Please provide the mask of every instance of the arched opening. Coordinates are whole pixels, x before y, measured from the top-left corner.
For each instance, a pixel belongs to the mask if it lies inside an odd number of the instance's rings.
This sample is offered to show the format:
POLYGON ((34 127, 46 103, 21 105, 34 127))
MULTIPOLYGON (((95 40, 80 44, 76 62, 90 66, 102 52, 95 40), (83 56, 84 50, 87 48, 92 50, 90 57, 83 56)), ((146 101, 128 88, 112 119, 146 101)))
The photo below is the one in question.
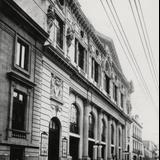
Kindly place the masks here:
POLYGON ((59 156, 60 140, 60 131, 61 125, 59 119, 55 117, 56 118, 52 118, 49 124, 49 136, 48 151, 48 160, 59 160, 59 156))
POLYGON ((79 131, 80 132, 79 128, 80 114, 78 107, 76 104, 72 104, 71 106, 70 119, 70 155, 72 158, 72 160, 78 160, 79 156, 79 145, 80 139, 80 135, 79 131))

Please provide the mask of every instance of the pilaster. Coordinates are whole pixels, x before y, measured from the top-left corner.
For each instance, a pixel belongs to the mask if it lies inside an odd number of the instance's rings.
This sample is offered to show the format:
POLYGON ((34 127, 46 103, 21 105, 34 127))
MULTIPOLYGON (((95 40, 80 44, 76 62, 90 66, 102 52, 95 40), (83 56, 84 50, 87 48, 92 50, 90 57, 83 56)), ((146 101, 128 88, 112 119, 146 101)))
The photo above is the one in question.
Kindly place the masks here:
POLYGON ((88 129, 89 125, 88 127, 88 121, 89 111, 90 105, 88 101, 85 105, 84 112, 84 124, 82 125, 84 125, 83 129, 84 127, 83 138, 83 160, 90 160, 90 158, 88 156, 88 129))

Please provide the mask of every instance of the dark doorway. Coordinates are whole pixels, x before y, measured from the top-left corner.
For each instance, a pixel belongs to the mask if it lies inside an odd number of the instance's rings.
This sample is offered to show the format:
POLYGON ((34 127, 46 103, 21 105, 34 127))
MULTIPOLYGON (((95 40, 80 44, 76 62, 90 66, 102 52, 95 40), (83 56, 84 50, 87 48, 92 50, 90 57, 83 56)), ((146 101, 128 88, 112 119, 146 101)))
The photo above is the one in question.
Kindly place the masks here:
POLYGON ((49 147, 48 152, 48 160, 59 160, 59 153, 60 137, 60 122, 57 118, 53 118, 50 122, 49 129, 49 145, 48 149, 49 147))
POLYGON ((72 156, 72 160, 78 160, 78 157, 79 153, 78 155, 79 151, 79 138, 74 137, 70 137, 70 155, 72 156))
POLYGON ((104 145, 102 145, 102 157, 104 160, 105 156, 105 152, 106 146, 104 145))
POLYGON ((95 142, 89 141, 89 156, 91 159, 92 160, 93 160, 93 148, 95 144, 95 142))
POLYGON ((11 146, 10 156, 10 160, 24 160, 24 148, 15 146, 13 146, 12 148, 11 146))

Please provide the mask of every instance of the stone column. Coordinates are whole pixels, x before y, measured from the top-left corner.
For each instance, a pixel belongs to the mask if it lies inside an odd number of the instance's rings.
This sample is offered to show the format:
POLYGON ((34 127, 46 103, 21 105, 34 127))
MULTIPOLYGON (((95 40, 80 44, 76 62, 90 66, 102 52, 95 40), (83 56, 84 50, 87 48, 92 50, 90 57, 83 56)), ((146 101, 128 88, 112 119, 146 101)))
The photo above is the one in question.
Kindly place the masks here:
POLYGON ((88 101, 85 105, 84 114, 84 122, 83 127, 84 125, 83 129, 84 127, 83 138, 83 160, 90 160, 90 158, 88 156, 88 129, 89 125, 88 127, 88 121, 89 111, 90 105, 88 101))
POLYGON ((110 79, 110 96, 113 101, 113 81, 114 80, 110 79))
POLYGON ((126 126, 123 126, 122 130, 122 159, 125 159, 125 154, 123 152, 124 151, 126 150, 126 126))
POLYGON ((111 125, 112 121, 110 117, 109 116, 108 125, 108 158, 106 159, 111 160, 111 125))
POLYGON ((102 141, 101 137, 102 138, 101 134, 102 136, 102 112, 101 110, 98 114, 98 141, 101 142, 102 141))
POLYGON ((120 142, 119 135, 119 123, 117 123, 116 130, 116 153, 118 159, 119 157, 119 140, 120 142))
MULTIPOLYGON (((102 112, 101 110, 98 114, 98 140, 100 143, 101 145, 102 138, 101 134, 102 136, 102 112)), ((100 144, 98 147, 98 160, 101 160, 102 158, 102 147, 100 144)))
POLYGON ((98 147, 99 146, 95 145, 93 147, 93 160, 97 160, 97 159, 98 153, 97 155, 98 151, 98 147))
POLYGON ((102 160, 102 145, 99 145, 98 148, 98 160, 102 160))

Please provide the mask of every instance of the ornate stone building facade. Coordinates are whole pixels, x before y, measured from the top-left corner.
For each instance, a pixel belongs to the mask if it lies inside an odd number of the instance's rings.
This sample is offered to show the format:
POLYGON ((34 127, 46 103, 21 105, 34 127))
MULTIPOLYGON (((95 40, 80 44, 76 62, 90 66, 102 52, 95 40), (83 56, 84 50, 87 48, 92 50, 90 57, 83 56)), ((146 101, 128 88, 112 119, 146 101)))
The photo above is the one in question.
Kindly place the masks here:
POLYGON ((128 82, 123 74, 114 45, 111 39, 97 32, 85 16, 76 0, 0 0, 0 159, 11 160, 19 160, 23 159, 32 160, 60 160, 90 160, 124 159, 128 157, 124 154, 130 152, 130 136, 131 112, 130 95, 133 91, 132 83, 128 82))
POLYGON ((142 123, 141 125, 139 121, 139 117, 138 115, 134 115, 136 116, 132 117, 133 122, 131 126, 132 136, 131 140, 132 142, 132 152, 131 156, 133 160, 139 159, 142 160, 144 157, 143 143, 142 136, 142 128, 143 130, 142 123))

